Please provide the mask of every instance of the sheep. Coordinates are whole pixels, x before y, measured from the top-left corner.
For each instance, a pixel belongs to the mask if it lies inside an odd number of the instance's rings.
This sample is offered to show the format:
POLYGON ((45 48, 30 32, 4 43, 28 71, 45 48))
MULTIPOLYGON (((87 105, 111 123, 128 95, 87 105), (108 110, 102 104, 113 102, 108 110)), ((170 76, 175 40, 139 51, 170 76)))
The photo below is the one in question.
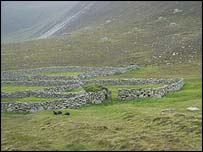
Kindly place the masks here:
POLYGON ((60 111, 57 112, 53 111, 54 115, 59 115, 63 113, 60 111))
POLYGON ((67 112, 63 115, 71 115, 69 114, 71 113, 67 112))

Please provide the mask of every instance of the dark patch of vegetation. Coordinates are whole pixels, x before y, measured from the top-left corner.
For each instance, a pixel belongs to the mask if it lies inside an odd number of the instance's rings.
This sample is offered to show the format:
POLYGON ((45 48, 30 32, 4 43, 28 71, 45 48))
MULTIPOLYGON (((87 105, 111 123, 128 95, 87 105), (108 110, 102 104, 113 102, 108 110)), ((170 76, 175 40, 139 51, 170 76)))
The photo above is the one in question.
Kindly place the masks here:
POLYGON ((100 91, 106 89, 104 90, 109 90, 107 88, 101 85, 94 84, 92 85, 87 85, 83 87, 86 92, 95 92, 100 91))

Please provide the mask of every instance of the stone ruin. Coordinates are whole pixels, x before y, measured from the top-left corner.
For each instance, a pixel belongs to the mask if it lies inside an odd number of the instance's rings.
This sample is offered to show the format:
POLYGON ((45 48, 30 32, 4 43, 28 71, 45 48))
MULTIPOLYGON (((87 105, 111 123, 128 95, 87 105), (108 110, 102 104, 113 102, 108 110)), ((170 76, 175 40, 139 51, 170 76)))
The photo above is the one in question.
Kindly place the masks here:
POLYGON ((62 67, 42 68, 25 70, 5 71, 1 72, 1 86, 11 85, 15 86, 19 85, 30 86, 49 86, 51 87, 38 90, 28 90, 12 92, 1 92, 1 97, 10 98, 20 98, 32 96, 39 97, 51 97, 60 98, 57 100, 42 102, 1 102, 1 111, 18 112, 36 112, 40 111, 53 109, 74 108, 78 108, 84 105, 89 104, 98 104, 103 102, 107 99, 111 99, 111 91, 107 89, 96 92, 87 92, 83 91, 72 93, 67 93, 65 94, 61 91, 70 90, 76 88, 82 87, 88 84, 113 85, 125 85, 148 84, 163 84, 164 86, 157 88, 152 88, 128 89, 120 88, 118 91, 118 99, 122 101, 123 100, 131 100, 139 98, 153 97, 157 97, 159 98, 171 92, 177 91, 182 88, 184 84, 184 80, 182 78, 166 79, 158 79, 154 78, 144 79, 120 79, 98 80, 84 80, 84 78, 89 78, 99 76, 104 76, 124 73, 131 69, 135 69, 140 68, 136 65, 129 65, 131 66, 118 68, 112 67, 97 68, 87 67, 62 67), (75 76, 46 76, 39 74, 42 72, 68 72, 71 71, 81 71, 85 73, 75 76), (30 79, 30 75, 35 75, 33 76, 30 79))

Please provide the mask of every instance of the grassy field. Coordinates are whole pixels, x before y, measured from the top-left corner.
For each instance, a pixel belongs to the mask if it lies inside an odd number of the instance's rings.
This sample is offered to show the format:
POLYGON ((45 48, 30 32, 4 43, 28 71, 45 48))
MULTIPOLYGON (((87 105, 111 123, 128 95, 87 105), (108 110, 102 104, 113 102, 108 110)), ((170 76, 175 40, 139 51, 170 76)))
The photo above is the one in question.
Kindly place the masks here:
POLYGON ((1 102, 42 102, 49 101, 57 99, 58 98, 47 98, 37 97, 31 96, 31 97, 17 98, 1 98, 1 102))
POLYGON ((12 92, 26 90, 40 90, 41 89, 51 87, 49 86, 1 86, 1 91, 4 92, 12 92))
MULTIPOLYGON (((195 65, 176 65, 172 66, 152 66, 144 67, 138 71, 134 70, 124 74, 113 76, 107 78, 123 78, 144 77, 142 78, 159 77, 167 78, 176 77, 183 77, 185 81, 185 85, 181 90, 169 94, 162 98, 148 98, 122 102, 115 99, 109 100, 99 105, 91 105, 83 107, 79 109, 63 109, 62 112, 71 112, 70 116, 63 115, 57 116, 53 115, 52 111, 45 111, 31 114, 7 113, 2 113, 1 120, 2 118, 1 129, 2 132, 1 141, 2 150, 88 150, 175 150, 188 150, 186 151, 202 150, 202 110, 198 111, 190 111, 186 110, 187 107, 194 106, 201 109, 202 105, 202 67, 195 65), (172 109, 171 111, 161 112, 164 109, 172 109)), ((103 76, 97 79, 105 79, 103 76)))

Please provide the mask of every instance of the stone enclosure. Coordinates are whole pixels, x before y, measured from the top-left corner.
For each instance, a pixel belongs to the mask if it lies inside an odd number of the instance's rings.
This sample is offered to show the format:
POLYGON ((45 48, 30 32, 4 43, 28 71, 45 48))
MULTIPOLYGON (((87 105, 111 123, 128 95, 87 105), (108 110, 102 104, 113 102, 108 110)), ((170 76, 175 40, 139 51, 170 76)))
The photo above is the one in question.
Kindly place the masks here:
POLYGON ((163 84, 163 86, 158 88, 128 89, 122 88, 118 89, 118 99, 122 101, 123 100, 130 100, 140 98, 152 97, 156 97, 160 98, 168 93, 176 91, 182 88, 184 84, 184 80, 182 78, 166 79, 158 79, 154 78, 146 79, 120 79, 98 80, 88 80, 84 79, 98 76, 104 76, 124 73, 131 69, 135 69, 140 68, 136 65, 130 65, 132 66, 116 68, 110 67, 101 68, 81 67, 60 67, 44 68, 24 70, 8 71, 1 71, 1 85, 4 86, 10 85, 16 86, 20 85, 27 86, 49 86, 51 87, 38 90, 28 90, 12 92, 1 92, 1 97, 8 98, 20 98, 32 96, 39 97, 53 97, 60 98, 57 100, 42 102, 1 102, 1 111, 20 112, 35 112, 52 109, 73 108, 77 108, 87 104, 98 104, 103 102, 107 99, 111 99, 111 91, 107 89, 102 90, 97 92, 87 92, 83 91, 72 93, 63 93, 63 91, 68 90, 75 88, 79 88, 89 84, 112 85, 125 85, 148 84, 163 84), (39 73, 46 72, 68 72, 71 71, 79 71, 84 73, 76 76, 48 76, 42 75, 39 73))

